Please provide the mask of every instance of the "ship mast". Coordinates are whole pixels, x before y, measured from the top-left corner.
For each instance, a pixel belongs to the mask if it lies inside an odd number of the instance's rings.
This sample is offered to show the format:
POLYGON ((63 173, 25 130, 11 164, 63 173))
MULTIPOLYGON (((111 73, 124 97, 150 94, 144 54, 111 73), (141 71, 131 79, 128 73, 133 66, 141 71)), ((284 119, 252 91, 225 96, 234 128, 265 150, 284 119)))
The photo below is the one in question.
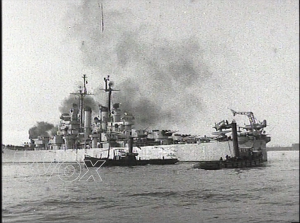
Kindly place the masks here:
POLYGON ((114 82, 110 82, 109 78, 109 74, 106 79, 105 77, 104 79, 105 85, 105 89, 100 89, 103 90, 106 92, 108 92, 107 104, 109 119, 111 116, 111 101, 112 91, 118 91, 120 90, 116 90, 112 89, 113 83, 114 82))
POLYGON ((78 95, 79 97, 79 101, 80 117, 80 129, 84 128, 83 127, 83 118, 84 102, 84 97, 87 95, 93 95, 88 93, 87 92, 86 85, 87 83, 86 78, 87 80, 87 76, 84 74, 82 78, 83 78, 83 90, 80 85, 79 89, 80 87, 79 92, 75 93, 71 93, 71 94, 78 95))
MULTIPOLYGON (((112 126, 111 113, 111 101, 112 91, 118 91, 120 90, 116 90, 112 89, 113 83, 114 82, 110 82, 109 78, 109 74, 107 77, 108 78, 104 78, 105 86, 105 88, 103 89, 99 89, 101 90, 105 90, 103 91, 108 92, 107 103, 108 114, 108 118, 111 123, 112 126)), ((111 129, 112 131, 111 127, 109 131, 109 136, 107 137, 108 141, 108 147, 109 145, 108 152, 108 159, 109 157, 110 153, 110 149, 111 133, 111 129)))

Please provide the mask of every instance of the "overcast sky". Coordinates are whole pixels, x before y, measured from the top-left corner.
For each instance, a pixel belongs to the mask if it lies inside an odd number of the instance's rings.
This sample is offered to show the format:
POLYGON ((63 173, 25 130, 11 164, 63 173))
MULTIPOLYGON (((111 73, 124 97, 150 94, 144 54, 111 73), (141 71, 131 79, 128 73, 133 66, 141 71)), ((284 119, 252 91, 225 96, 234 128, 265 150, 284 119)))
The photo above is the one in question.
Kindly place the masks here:
MULTIPOLYGON (((214 123, 225 119, 232 120, 232 115, 228 107, 238 111, 252 111, 259 121, 267 120, 268 126, 266 130, 273 138, 269 145, 279 145, 288 146, 299 141, 299 1, 252 0, 248 1, 240 0, 185 0, 181 1, 173 0, 124 1, 118 0, 103 1, 104 13, 104 32, 101 31, 101 19, 100 0, 80 1, 76 0, 2 0, 2 14, 3 65, 2 72, 2 139, 4 144, 15 144, 19 145, 28 140, 28 130, 38 122, 44 121, 57 125, 63 100, 76 90, 83 74, 88 76, 88 90, 93 93, 96 101, 101 103, 100 89, 103 85, 103 77, 110 75, 115 84, 115 88, 120 89, 119 98, 133 103, 126 109, 134 109, 133 114, 140 112, 152 118, 151 114, 161 114, 158 122, 147 122, 148 127, 140 123, 141 127, 161 128, 178 130, 183 133, 210 135, 214 123)), ((247 118, 233 117, 243 122, 247 122, 247 118)))

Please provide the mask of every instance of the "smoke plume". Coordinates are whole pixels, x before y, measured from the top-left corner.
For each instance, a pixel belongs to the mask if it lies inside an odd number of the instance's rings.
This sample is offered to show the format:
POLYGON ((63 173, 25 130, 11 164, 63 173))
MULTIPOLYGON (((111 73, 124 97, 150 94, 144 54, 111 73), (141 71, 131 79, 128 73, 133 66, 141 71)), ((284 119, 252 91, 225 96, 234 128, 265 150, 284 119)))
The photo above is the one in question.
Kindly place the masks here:
MULTIPOLYGON (((78 105, 79 105, 79 101, 78 97, 74 96, 75 95, 70 95, 62 101, 60 108, 59 106, 59 111, 62 113, 69 113, 71 108, 72 108, 74 103, 78 105)), ((90 106, 93 112, 98 112, 98 105, 94 98, 88 95, 84 97, 84 106, 90 106)))
MULTIPOLYGON (((54 126, 53 124, 47 122, 41 121, 42 122, 37 122, 37 124, 31 128, 29 130, 29 138, 32 139, 38 138, 38 136, 49 137, 56 135, 58 130, 58 125, 54 126)), ((73 105, 73 103, 78 104, 78 99, 75 95, 70 95, 69 97, 64 99, 59 110, 62 113, 69 113, 69 112, 73 105)), ((96 114, 98 111, 98 107, 96 101, 90 96, 86 96, 84 99, 84 106, 88 106, 92 108, 92 109, 96 114)))
POLYGON ((31 128, 29 130, 29 138, 31 139, 35 139, 39 136, 49 137, 55 135, 58 129, 58 127, 53 125, 53 124, 45 122, 41 121, 43 122, 37 122, 37 124, 31 128))
POLYGON ((85 1, 82 5, 74 9, 68 16, 68 24, 70 27, 70 34, 71 38, 76 40, 83 54, 83 62, 85 66, 92 67, 97 69, 105 74, 110 74, 114 71, 110 78, 117 84, 115 88, 121 91, 113 93, 113 102, 121 102, 121 108, 126 111, 132 113, 135 117, 136 123, 135 127, 168 128, 180 128, 194 122, 193 117, 198 114, 203 108, 203 104, 201 98, 201 87, 211 75, 203 56, 203 51, 197 40, 193 37, 182 39, 172 40, 160 37, 154 29, 149 25, 143 23, 137 24, 132 14, 128 11, 107 11, 104 4, 105 26, 105 30, 101 33, 101 14, 96 1, 85 1))

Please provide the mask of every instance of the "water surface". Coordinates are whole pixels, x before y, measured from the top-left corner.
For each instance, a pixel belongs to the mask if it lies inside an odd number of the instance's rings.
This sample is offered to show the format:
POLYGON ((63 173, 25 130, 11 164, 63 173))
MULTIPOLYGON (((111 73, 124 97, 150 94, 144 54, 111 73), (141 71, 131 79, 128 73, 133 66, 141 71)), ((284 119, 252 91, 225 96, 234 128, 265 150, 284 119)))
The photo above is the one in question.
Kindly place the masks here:
POLYGON ((234 169, 210 170, 192 169, 193 163, 180 163, 176 165, 160 166, 116 167, 86 169, 77 164, 63 164, 59 166, 55 164, 30 164, 2 163, 2 222, 99 222, 103 223, 114 222, 130 223, 147 222, 206 222, 291 222, 299 221, 299 151, 276 151, 267 153, 269 160, 265 167, 246 169, 234 169))

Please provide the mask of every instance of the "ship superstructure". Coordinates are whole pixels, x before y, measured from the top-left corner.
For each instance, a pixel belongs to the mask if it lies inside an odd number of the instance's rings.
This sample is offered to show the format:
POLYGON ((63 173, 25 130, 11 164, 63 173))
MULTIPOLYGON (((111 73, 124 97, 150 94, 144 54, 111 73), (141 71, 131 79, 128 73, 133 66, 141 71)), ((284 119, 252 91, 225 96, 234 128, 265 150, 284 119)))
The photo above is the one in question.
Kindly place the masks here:
MULTIPOLYGON (((19 161, 29 162, 33 158, 40 162, 83 162, 84 157, 88 156, 96 158, 111 158, 115 156, 121 156, 129 151, 128 141, 132 138, 131 153, 138 153, 137 160, 177 158, 182 161, 214 160, 221 156, 232 155, 233 151, 233 144, 230 132, 231 125, 227 121, 223 120, 213 127, 217 130, 211 134, 214 136, 205 136, 201 137, 196 135, 179 134, 175 131, 167 130, 140 130, 134 129, 135 120, 133 115, 127 112, 123 112, 120 103, 112 103, 112 93, 119 90, 113 89, 113 85, 108 75, 104 80, 104 88, 102 89, 107 95, 106 100, 104 105, 99 105, 99 111, 92 120, 92 109, 84 104, 84 98, 91 94, 88 93, 86 83, 86 75, 83 75, 83 85, 78 92, 72 94, 78 96, 78 104, 74 103, 68 113, 61 114, 59 128, 56 135, 50 138, 41 136, 36 139, 31 139, 31 145, 26 147, 33 149, 33 151, 27 151, 26 156, 20 157, 19 161)), ((263 155, 263 159, 267 160, 266 144, 270 141, 270 137, 265 134, 266 121, 258 122, 254 117, 253 112, 237 112, 232 110, 233 115, 246 115, 249 119, 250 125, 238 126, 238 142, 241 153, 252 151, 261 151, 263 155)))
MULTIPOLYGON (((92 120, 92 111, 90 107, 84 105, 84 97, 88 95, 86 85, 86 77, 84 74, 84 85, 83 90, 80 89, 78 93, 71 93, 79 96, 79 106, 74 103, 69 113, 63 113, 60 118, 61 120, 57 134, 44 146, 50 149, 76 149, 99 148, 118 147, 125 147, 129 137, 134 137, 134 146, 140 147, 144 146, 165 145, 170 145, 176 143, 185 142, 196 143, 198 139, 191 140, 187 140, 187 135, 176 134, 173 138, 173 134, 177 131, 165 130, 138 130, 133 128, 134 124, 134 116, 127 112, 121 112, 120 103, 112 103, 111 97, 113 91, 119 91, 112 88, 113 85, 109 78, 110 77, 104 78, 105 86, 104 90, 107 94, 106 106, 99 105, 99 115, 92 120)), ((41 143, 40 143, 38 148, 42 149, 41 143)), ((40 142, 37 139, 36 142, 40 142)))

